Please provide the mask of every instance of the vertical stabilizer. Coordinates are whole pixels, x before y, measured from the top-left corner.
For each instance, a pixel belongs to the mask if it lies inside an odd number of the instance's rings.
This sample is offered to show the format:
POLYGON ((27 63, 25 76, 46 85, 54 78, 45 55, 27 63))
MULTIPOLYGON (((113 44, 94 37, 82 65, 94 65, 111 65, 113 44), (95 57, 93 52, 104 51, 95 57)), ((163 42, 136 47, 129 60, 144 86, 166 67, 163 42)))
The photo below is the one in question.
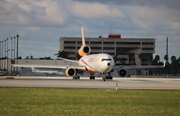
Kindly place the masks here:
POLYGON ((82 26, 81 30, 82 36, 82 46, 85 46, 85 42, 84 33, 84 28, 82 26))
POLYGON ((78 49, 78 54, 82 57, 88 55, 86 54, 90 54, 91 48, 89 46, 85 45, 84 31, 83 27, 81 27, 82 40, 82 44, 79 50, 78 49))

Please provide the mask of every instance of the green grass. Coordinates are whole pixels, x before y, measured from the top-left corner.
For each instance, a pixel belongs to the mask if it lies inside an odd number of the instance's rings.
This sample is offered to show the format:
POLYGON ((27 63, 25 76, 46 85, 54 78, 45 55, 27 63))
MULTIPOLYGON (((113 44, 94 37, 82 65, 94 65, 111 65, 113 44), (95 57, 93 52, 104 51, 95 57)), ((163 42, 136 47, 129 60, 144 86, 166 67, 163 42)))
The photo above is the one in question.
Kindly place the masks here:
POLYGON ((117 116, 149 116, 159 115, 164 116, 180 116, 180 91, 170 90, 124 90, 120 89, 116 91, 111 89, 75 89, 53 88, 0 88, 0 116, 41 116, 39 115, 48 116, 60 116, 64 115, 66 116, 70 115, 77 116, 108 116, 112 115, 117 116))

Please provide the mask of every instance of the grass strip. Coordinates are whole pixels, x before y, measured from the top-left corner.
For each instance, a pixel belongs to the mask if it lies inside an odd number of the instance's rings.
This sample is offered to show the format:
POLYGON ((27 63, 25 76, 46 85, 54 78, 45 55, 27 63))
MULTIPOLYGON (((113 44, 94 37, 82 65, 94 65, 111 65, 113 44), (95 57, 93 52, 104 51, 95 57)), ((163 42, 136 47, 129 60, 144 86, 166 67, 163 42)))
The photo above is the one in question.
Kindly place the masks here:
POLYGON ((39 115, 48 116, 58 116, 62 115, 69 116, 67 115, 80 116, 94 116, 127 115, 131 116, 132 115, 145 116, 143 115, 150 116, 160 115, 167 116, 180 116, 180 90, 124 90, 120 89, 116 91, 112 89, 87 89, 53 88, 0 88, 0 115, 3 116, 41 116, 39 115))

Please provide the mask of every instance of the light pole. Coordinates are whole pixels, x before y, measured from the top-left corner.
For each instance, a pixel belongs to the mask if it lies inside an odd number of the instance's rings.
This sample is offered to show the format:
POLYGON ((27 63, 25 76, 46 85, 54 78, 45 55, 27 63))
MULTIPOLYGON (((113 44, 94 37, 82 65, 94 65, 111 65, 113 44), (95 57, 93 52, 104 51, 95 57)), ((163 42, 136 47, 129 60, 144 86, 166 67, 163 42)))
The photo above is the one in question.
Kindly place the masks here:
POLYGON ((2 70, 4 68, 3 63, 3 58, 4 60, 3 55, 3 41, 1 41, 2 43, 2 70))
MULTIPOLYGON (((4 50, 4 56, 6 59, 6 40, 4 40, 5 47, 4 50)), ((5 68, 5 60, 4 62, 4 70, 5 68)))
MULTIPOLYGON (((15 49, 16 51, 15 46, 15 35, 14 38, 14 63, 15 61, 15 49)), ((14 66, 14 74, 16 74, 16 71, 14 66)))
POLYGON ((8 37, 7 39, 7 72, 8 70, 8 63, 9 65, 8 60, 8 50, 9 52, 8 45, 8 37))
POLYGON ((2 49, 1 48, 1 40, 0 43, 0 71, 1 69, 1 62, 2 58, 1 53, 2 49))
MULTIPOLYGON (((17 65, 18 63, 18 41, 19 35, 17 34, 16 38, 17 36, 17 55, 16 53, 17 57, 17 65)), ((18 69, 17 67, 17 71, 18 73, 18 69)))
MULTIPOLYGON (((9 60, 12 60, 12 50, 13 52, 12 46, 13 42, 12 44, 13 40, 13 38, 11 36, 11 59, 9 60)), ((11 66, 11 76, 12 74, 12 64, 11 66)))

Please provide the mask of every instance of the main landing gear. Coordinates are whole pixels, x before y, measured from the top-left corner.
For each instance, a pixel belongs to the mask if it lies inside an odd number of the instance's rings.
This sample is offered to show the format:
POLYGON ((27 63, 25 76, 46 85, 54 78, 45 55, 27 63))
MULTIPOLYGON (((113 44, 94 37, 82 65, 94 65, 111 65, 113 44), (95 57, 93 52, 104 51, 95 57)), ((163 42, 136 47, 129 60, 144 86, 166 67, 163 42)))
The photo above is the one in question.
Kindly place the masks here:
POLYGON ((91 74, 90 79, 91 80, 95 80, 95 78, 94 73, 89 73, 91 74))
POLYGON ((108 76, 104 76, 104 74, 102 79, 103 79, 104 82, 106 79, 111 79, 112 81, 113 77, 111 75, 110 71, 108 74, 108 76))
POLYGON ((72 79, 80 79, 80 76, 76 75, 72 77, 74 78, 72 79))

